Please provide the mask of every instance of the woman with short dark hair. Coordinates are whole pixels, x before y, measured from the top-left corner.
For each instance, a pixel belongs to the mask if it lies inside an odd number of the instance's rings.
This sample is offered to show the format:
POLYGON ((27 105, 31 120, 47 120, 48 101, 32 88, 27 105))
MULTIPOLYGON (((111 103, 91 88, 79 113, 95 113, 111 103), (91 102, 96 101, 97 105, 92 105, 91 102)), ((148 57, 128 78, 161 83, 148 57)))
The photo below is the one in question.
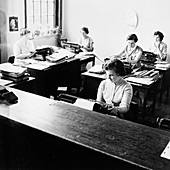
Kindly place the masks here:
POLYGON ((94 42, 92 38, 88 35, 89 33, 89 29, 86 27, 82 27, 80 33, 81 33, 81 37, 79 41, 80 47, 81 45, 81 50, 85 52, 92 52, 94 48, 93 46, 94 42))
POLYGON ((128 34, 127 41, 127 45, 118 55, 114 56, 114 57, 122 59, 124 59, 124 60, 132 65, 132 68, 139 67, 141 65, 140 60, 140 59, 142 55, 143 50, 140 46, 136 45, 136 43, 138 40, 137 36, 135 35, 137 34, 130 34, 129 36, 128 34))
POLYGON ((160 60, 165 61, 167 57, 167 45, 162 41, 164 37, 163 33, 162 33, 159 31, 155 31, 154 34, 154 40, 153 44, 151 48, 151 51, 156 54, 157 54, 157 59, 160 60))
POLYGON ((110 112, 110 114, 115 115, 119 117, 123 117, 123 114, 128 112, 130 107, 131 99, 132 99, 133 91, 132 86, 125 80, 121 77, 124 75, 124 66, 123 62, 117 59, 113 59, 115 60, 110 60, 105 63, 104 68, 106 72, 107 76, 107 79, 102 81, 99 86, 97 96, 97 101, 99 102, 106 103, 110 112))

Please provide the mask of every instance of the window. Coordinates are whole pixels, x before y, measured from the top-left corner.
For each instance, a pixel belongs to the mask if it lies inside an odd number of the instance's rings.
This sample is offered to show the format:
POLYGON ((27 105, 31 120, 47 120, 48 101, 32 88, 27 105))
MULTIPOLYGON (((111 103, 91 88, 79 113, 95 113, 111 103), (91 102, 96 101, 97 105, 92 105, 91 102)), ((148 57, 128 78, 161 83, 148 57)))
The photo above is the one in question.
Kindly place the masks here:
POLYGON ((62 13, 60 12, 61 4, 61 0, 25 0, 25 26, 35 31, 35 33, 40 34, 50 34, 53 29, 57 26, 61 24, 60 21, 60 17, 62 16, 58 16, 62 13))

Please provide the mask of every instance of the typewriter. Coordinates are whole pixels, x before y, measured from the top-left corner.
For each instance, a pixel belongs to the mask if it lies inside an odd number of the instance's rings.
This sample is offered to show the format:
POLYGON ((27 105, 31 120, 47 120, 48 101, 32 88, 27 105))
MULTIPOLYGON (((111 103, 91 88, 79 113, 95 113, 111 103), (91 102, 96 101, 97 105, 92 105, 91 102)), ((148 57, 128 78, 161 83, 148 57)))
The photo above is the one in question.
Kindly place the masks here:
POLYGON ((77 43, 65 41, 62 42, 62 47, 65 49, 69 50, 71 52, 78 54, 80 51, 80 45, 77 43))
POLYGON ((141 62, 144 64, 153 64, 156 60, 157 55, 151 52, 145 51, 143 51, 141 58, 141 62))
POLYGON ((53 49, 50 47, 45 47, 43 48, 38 48, 36 49, 36 53, 34 53, 40 55, 43 57, 35 57, 35 61, 36 59, 39 60, 46 61, 46 56, 51 55, 53 53, 53 49))

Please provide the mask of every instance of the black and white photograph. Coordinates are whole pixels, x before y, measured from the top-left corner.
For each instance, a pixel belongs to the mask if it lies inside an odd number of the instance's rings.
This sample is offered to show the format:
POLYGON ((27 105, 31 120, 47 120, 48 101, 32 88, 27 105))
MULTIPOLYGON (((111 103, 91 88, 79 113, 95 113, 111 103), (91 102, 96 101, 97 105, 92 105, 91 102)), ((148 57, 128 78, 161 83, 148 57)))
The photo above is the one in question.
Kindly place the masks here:
POLYGON ((0 170, 120 170, 170 170, 170 21, 170 0, 19 0, 0 0, 0 170))

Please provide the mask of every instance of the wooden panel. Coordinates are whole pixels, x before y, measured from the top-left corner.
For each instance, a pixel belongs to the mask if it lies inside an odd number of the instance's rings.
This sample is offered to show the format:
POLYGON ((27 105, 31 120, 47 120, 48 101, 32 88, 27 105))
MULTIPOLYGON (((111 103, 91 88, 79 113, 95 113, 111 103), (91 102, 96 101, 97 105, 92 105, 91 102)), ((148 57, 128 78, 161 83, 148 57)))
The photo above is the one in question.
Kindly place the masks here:
MULTIPOLYGON (((75 146, 75 153, 79 154, 75 158, 80 156, 80 160, 87 159, 82 162, 90 167, 91 153, 99 155, 99 159, 94 157, 93 160, 98 164, 103 166, 108 160, 110 166, 115 166, 110 162, 118 162, 118 165, 127 165, 128 163, 127 170, 134 166, 137 168, 154 169, 160 169, 169 170, 170 164, 169 160, 161 158, 160 155, 169 141, 170 139, 170 133, 168 132, 127 121, 95 112, 90 111, 61 102, 52 100, 39 96, 14 89, 10 89, 20 98, 17 104, 9 106, 9 105, 0 104, 0 120, 4 123, 18 129, 15 133, 11 133, 12 134, 18 133, 21 138, 25 131, 23 127, 30 127, 32 130, 31 134, 37 132, 50 135, 52 139, 53 146, 58 147, 62 146, 60 152, 63 148, 63 153, 67 154, 68 147, 70 155, 74 150, 73 143, 75 146), (107 161, 102 164, 101 159, 103 156, 107 161), (87 152, 87 156, 83 154, 87 152)), ((26 139, 30 140, 28 147, 34 146, 34 142, 38 147, 39 141, 35 134, 35 138, 31 137, 26 139)), ((66 158, 64 165, 69 166, 71 155, 66 158)), ((39 149, 35 151, 35 161, 38 155, 39 149)), ((14 146, 10 145, 9 150, 13 150, 14 146)), ((51 138, 49 137, 42 137, 43 140, 51 138)), ((56 156, 59 161, 60 159, 55 152, 54 157, 56 156)), ((7 132, 3 134, 7 134, 10 135, 10 131, 7 132)), ((17 138, 15 138, 16 144, 17 146, 17 138)), ((22 143, 21 139, 18 144, 22 143)), ((23 144, 27 151, 27 147, 23 144)), ((34 151, 30 154, 34 155, 34 151)), ((43 155, 44 159, 45 161, 45 155, 43 155)), ((48 148, 48 146, 44 145, 48 148)))

